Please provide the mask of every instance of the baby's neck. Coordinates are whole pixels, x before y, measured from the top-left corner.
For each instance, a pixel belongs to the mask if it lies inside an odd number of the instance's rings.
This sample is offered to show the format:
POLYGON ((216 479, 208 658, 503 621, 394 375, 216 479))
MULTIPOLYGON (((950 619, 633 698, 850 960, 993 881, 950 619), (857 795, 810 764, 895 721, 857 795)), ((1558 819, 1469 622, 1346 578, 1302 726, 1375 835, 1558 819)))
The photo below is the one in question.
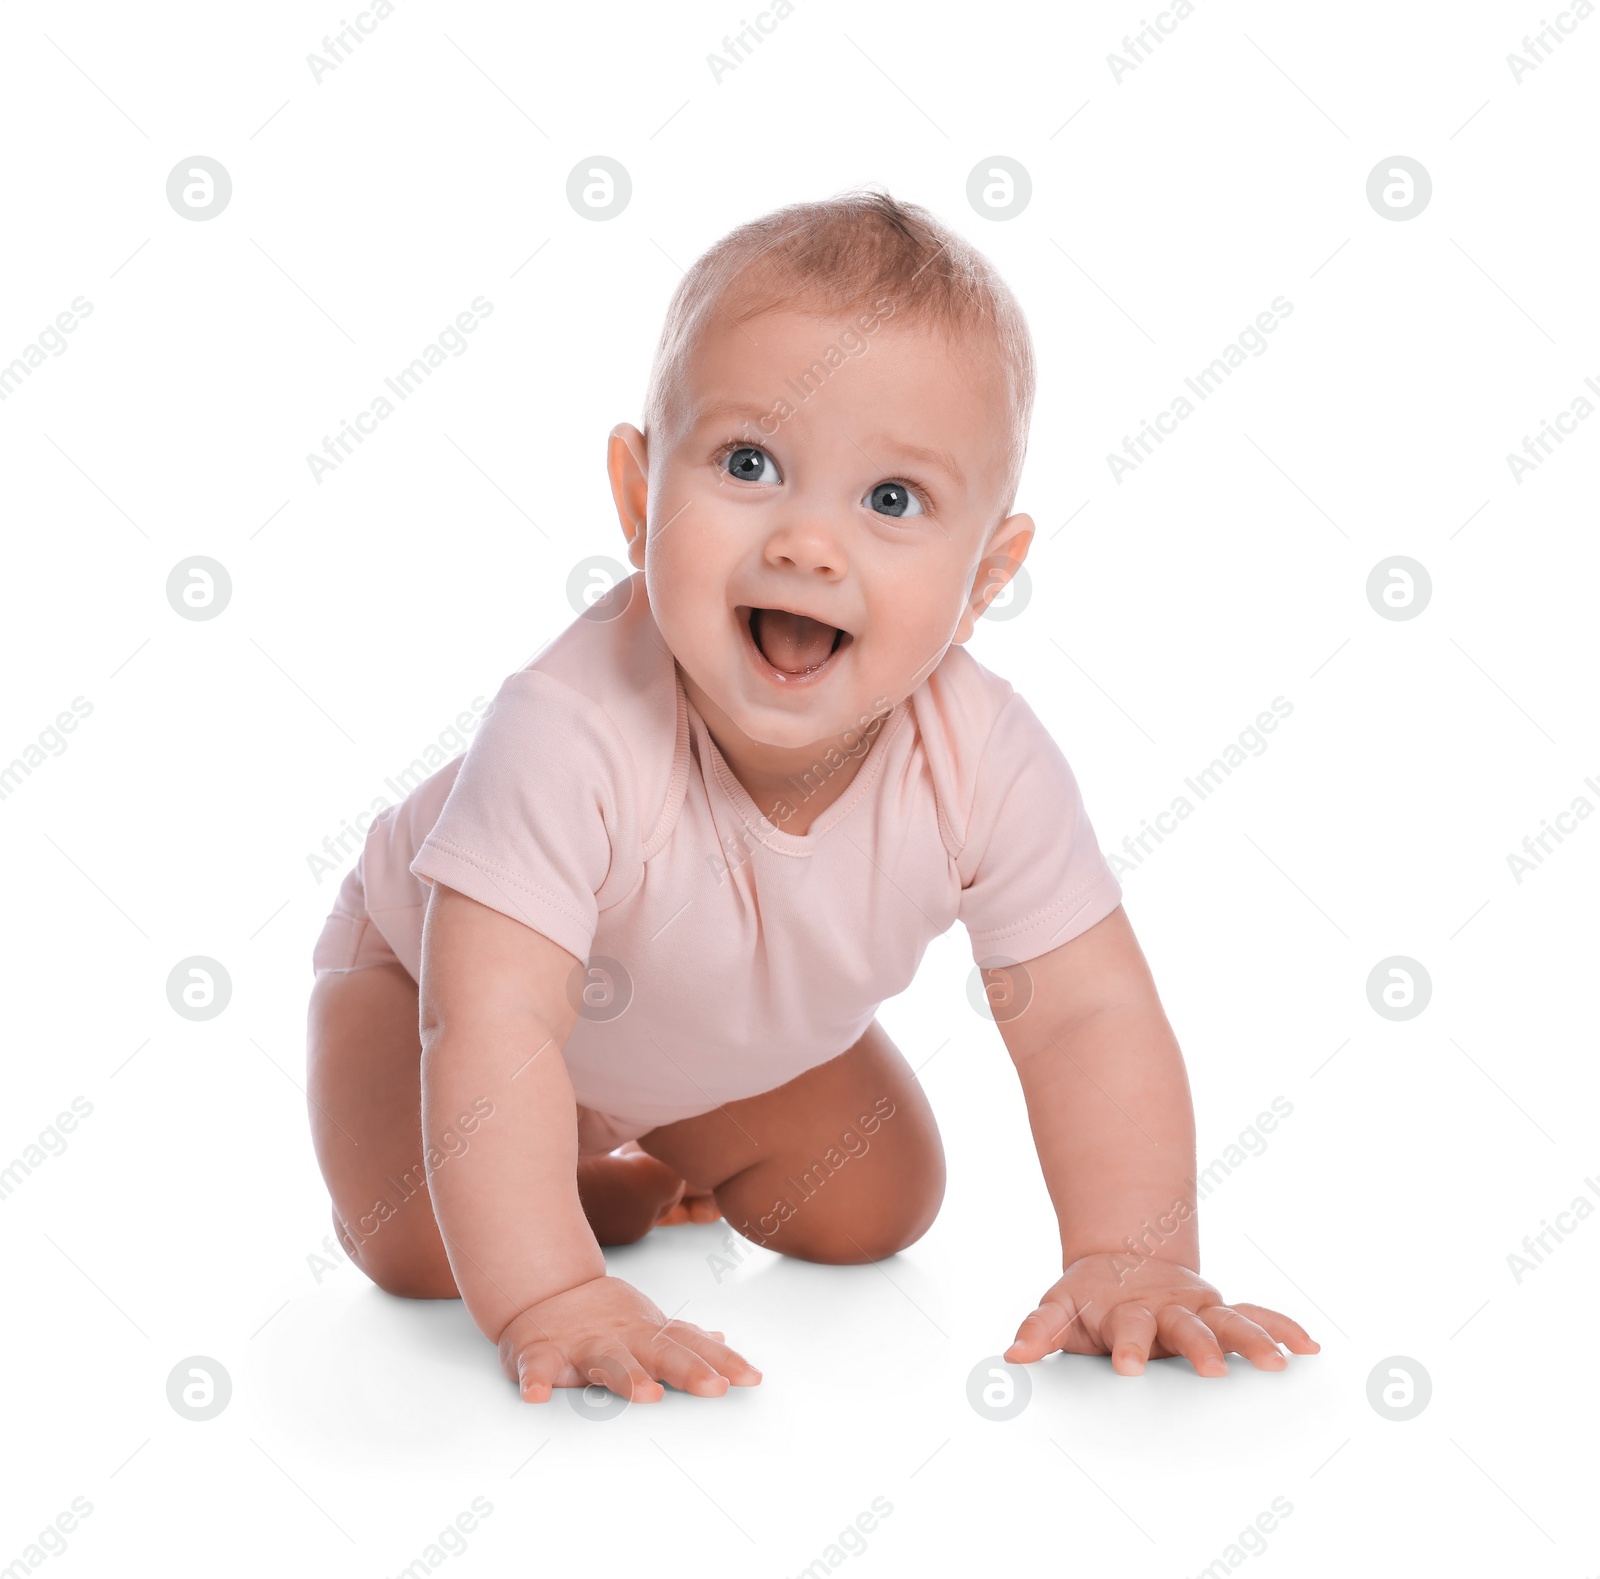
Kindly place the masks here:
POLYGON ((804 837, 818 817, 844 794, 856 776, 876 735, 856 731, 849 742, 829 737, 802 747, 784 748, 750 740, 679 667, 686 695, 702 719, 731 772, 763 815, 784 832, 804 837))

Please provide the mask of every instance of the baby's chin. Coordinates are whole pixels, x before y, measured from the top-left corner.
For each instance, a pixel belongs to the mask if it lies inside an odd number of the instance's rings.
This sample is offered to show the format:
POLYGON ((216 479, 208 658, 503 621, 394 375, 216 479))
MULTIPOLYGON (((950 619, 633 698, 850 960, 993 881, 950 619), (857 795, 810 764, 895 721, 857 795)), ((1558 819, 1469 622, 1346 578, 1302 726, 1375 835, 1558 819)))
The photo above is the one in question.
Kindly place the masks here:
POLYGON ((699 707, 720 738, 716 725, 721 720, 730 721, 748 746, 773 754, 773 758, 819 758, 830 749, 841 749, 840 740, 858 738, 874 713, 888 714, 891 703, 874 708, 869 700, 858 703, 854 687, 841 687, 828 694, 826 687, 799 695, 766 699, 752 695, 748 684, 697 686, 702 698, 715 712, 699 707))
POLYGON ((777 752, 821 751, 836 743, 845 732, 853 727, 859 732, 860 723, 852 703, 824 702, 818 697, 799 709, 752 706, 741 698, 722 708, 750 743, 777 752))

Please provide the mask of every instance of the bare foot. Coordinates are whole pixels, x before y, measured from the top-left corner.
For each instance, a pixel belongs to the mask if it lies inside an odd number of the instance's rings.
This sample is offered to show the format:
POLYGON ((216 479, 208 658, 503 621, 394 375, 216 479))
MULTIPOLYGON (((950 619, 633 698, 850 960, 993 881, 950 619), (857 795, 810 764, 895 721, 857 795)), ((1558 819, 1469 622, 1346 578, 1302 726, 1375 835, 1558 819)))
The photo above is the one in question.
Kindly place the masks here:
POLYGON ((690 1221, 709 1222, 721 1215, 709 1192, 693 1191, 668 1166, 648 1154, 633 1141, 613 1153, 579 1159, 576 1179, 581 1205, 600 1245, 617 1246, 635 1243, 658 1224, 690 1221))
MULTIPOLYGON (((681 1198, 657 1220, 657 1226, 675 1225, 686 1222, 707 1223, 719 1220, 722 1215, 712 1192, 685 1184, 681 1198)), ((628 1141, 618 1151, 624 1155, 646 1155, 637 1141, 628 1141)))
POLYGON ((684 1223, 710 1223, 720 1220, 722 1214, 711 1192, 701 1191, 687 1187, 679 1203, 670 1209, 658 1222, 662 1226, 684 1223))

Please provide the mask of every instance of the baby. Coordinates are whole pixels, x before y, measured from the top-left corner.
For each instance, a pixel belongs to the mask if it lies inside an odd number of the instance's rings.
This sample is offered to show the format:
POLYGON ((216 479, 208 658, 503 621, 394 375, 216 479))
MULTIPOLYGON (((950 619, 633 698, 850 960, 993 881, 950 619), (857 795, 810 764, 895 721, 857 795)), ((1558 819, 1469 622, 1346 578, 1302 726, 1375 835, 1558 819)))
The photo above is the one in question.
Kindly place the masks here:
POLYGON ((666 1317, 640 1290, 607 1274, 601 1246, 632 1243, 660 1222, 726 1220, 755 1243, 817 1263, 865 1263, 909 1247, 935 1220, 946 1178, 940 1137, 922 1088, 874 1012, 910 984, 929 941, 963 921, 1021 1087, 1060 1232, 1062 1273, 1022 1322, 1005 1359, 1108 1353, 1122 1375, 1169 1355, 1217 1377, 1230 1350, 1269 1370, 1319 1348, 1288 1316, 1224 1299, 1199 1273, 1192 1110, 1182 1058, 1065 757, 1020 694, 964 651, 977 619, 1026 558, 1034 523, 1014 512, 1036 377, 1025 318, 988 261, 923 209, 870 192, 788 207, 734 230, 695 263, 671 300, 639 428, 620 423, 609 436, 610 485, 634 570, 502 684, 469 749, 376 819, 316 946, 309 1018, 309 1111, 341 1245, 380 1288, 414 1298, 461 1297, 527 1401, 597 1381, 636 1401, 758 1384, 761 1374, 718 1333, 666 1317))

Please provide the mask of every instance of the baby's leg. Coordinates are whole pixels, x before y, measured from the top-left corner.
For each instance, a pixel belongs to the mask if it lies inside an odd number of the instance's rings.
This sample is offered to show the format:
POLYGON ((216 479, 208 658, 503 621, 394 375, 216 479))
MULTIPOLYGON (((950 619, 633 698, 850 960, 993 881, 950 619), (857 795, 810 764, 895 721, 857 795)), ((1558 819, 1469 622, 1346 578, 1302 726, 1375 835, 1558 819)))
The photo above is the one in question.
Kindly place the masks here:
POLYGON ((347 971, 319 973, 314 984, 308 1014, 308 1097, 314 1147, 332 1201, 335 1227, 343 1249, 374 1282, 391 1293, 423 1298, 456 1298, 457 1291, 428 1195, 421 1146, 419 1009, 416 983, 399 963, 383 963, 347 971))
POLYGON ((818 1262, 849 1263, 880 1259, 912 1244, 932 1224, 942 1200, 945 1178, 943 1149, 931 1109, 913 1072, 876 1020, 846 1053, 773 1090, 649 1132, 639 1144, 695 1186, 711 1190, 729 1223, 749 1238, 787 1254, 818 1262))
MULTIPOLYGON (((315 979, 308 1015, 308 1093, 314 1148, 332 1200, 335 1228, 345 1252, 378 1285, 391 1293, 422 1298, 452 1298, 458 1293, 433 1212, 422 1155, 418 987, 402 965, 390 961, 347 971, 324 971, 315 979)), ((647 1232, 681 1197, 684 1181, 652 1156, 583 1158, 578 1165, 578 1194, 601 1245, 629 1244, 647 1232)))

